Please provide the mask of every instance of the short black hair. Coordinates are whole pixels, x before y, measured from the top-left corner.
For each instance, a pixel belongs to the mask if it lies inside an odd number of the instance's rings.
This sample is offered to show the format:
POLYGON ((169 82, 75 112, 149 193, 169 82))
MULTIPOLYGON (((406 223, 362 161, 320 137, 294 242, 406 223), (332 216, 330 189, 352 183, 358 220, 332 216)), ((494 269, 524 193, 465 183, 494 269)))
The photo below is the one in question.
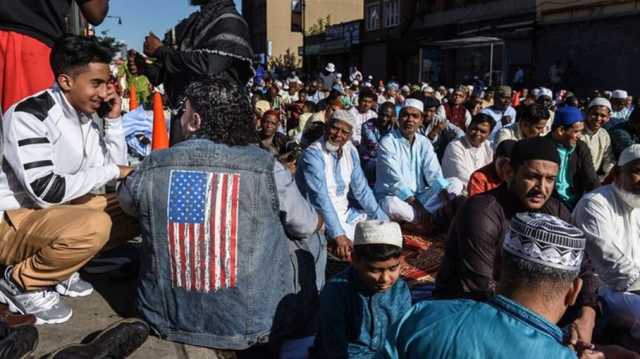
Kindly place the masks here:
POLYGON ((529 105, 525 105, 518 108, 517 119, 522 122, 529 124, 533 124, 537 123, 542 120, 548 120, 551 116, 548 109, 542 105, 536 103, 529 105))
POLYGON ((538 290, 546 299, 550 300, 554 299, 571 286, 573 280, 578 277, 579 271, 570 271, 552 268, 547 266, 523 259, 503 250, 501 258, 501 269, 500 274, 499 287, 502 292, 512 292, 519 289, 534 290, 538 290))
POLYGON ((388 101, 386 102, 385 102, 381 105, 380 106, 378 112, 381 113, 386 109, 388 108, 392 108, 390 109, 394 110, 394 114, 395 112, 395 104, 393 104, 393 103, 388 101))
POLYGON ((495 152, 496 157, 502 157, 511 158, 512 153, 515 145, 517 141, 509 139, 510 140, 504 140, 500 142, 496 149, 496 154, 495 152))
POLYGON ((440 101, 435 98, 431 96, 426 96, 423 101, 425 110, 429 108, 436 108, 440 106, 440 101))
POLYGON ((50 64, 54 74, 56 77, 62 74, 71 74, 79 69, 87 66, 91 63, 98 63, 109 64, 113 58, 113 54, 111 50, 103 45, 94 37, 84 37, 73 35, 64 35, 56 41, 50 55, 50 64))
POLYGON ((399 258, 402 252, 402 248, 393 245, 385 244, 363 244, 359 245, 354 245, 354 253, 357 258, 365 262, 379 262, 388 260, 394 258, 399 258))
POLYGON ((495 119, 491 116, 487 114, 481 113, 479 113, 474 116, 473 117, 469 125, 469 127, 474 124, 488 123, 490 126, 490 130, 492 131, 496 125, 496 123, 495 119))
POLYGON ((359 96, 359 98, 370 98, 375 100, 377 97, 377 95, 369 88, 364 88, 360 91, 359 96))

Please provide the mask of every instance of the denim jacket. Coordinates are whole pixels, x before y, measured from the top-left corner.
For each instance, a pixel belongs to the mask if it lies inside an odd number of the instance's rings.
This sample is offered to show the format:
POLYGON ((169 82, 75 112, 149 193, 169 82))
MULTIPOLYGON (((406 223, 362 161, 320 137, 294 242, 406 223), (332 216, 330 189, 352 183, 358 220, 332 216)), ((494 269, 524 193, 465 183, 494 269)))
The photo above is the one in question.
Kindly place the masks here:
MULTIPOLYGON (((144 161, 136 171, 132 193, 143 236, 142 259, 136 298, 136 308, 162 338, 192 345, 231 350, 243 350, 255 344, 278 340, 292 333, 303 331, 312 320, 313 311, 305 311, 317 297, 314 278, 299 278, 298 273, 300 246, 289 240, 279 216, 279 203, 274 176, 274 160, 271 154, 254 146, 229 147, 200 138, 183 142, 165 151, 155 152, 144 161)), ((310 273, 316 273, 311 266, 310 273)))

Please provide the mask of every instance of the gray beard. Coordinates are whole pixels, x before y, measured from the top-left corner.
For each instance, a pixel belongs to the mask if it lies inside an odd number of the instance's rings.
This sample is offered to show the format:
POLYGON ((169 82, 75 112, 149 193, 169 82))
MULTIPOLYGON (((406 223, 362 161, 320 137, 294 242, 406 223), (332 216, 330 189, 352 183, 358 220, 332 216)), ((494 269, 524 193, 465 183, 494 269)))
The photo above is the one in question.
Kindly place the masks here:
POLYGON ((330 153, 335 153, 339 151, 340 147, 332 143, 328 140, 326 140, 325 143, 325 150, 330 153))
POLYGON ((614 191, 616 194, 624 203, 633 208, 640 208, 640 195, 637 195, 620 188, 618 186, 615 182, 613 186, 614 191))

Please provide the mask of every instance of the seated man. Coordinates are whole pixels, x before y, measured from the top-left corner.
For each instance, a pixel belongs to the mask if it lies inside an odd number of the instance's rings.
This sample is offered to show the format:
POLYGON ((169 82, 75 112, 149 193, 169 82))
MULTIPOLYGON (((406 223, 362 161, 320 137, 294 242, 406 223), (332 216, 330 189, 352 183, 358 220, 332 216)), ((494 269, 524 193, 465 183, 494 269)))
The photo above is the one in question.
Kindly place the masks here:
POLYGON ((448 145, 442 160, 442 168, 444 176, 448 178, 456 178, 463 183, 465 189, 472 173, 476 170, 490 163, 493 159, 494 152, 488 137, 495 125, 493 118, 486 114, 478 113, 471 121, 464 137, 455 140, 448 145))
POLYGON ((125 210, 139 218, 143 232, 142 254, 136 301, 137 310, 162 338, 187 344, 229 350, 244 350, 256 343, 285 339, 292 335, 310 335, 308 327, 314 315, 312 304, 317 298, 316 273, 324 273, 322 238, 314 235, 323 223, 313 207, 301 196, 290 174, 268 153, 257 148, 258 139, 254 130, 250 103, 244 86, 229 75, 223 74, 214 78, 192 83, 185 92, 186 100, 181 122, 185 140, 167 150, 151 153, 119 188, 119 198, 125 210))
POLYGON ((510 233, 505 236, 502 248, 501 278, 497 288, 497 295, 486 302, 460 299, 427 301, 418 304, 390 329, 384 349, 377 358, 505 358, 577 358, 576 352, 564 344, 562 331, 558 324, 568 307, 575 303, 583 285, 578 275, 584 255, 585 238, 582 232, 569 224, 550 215, 525 213, 520 213, 512 220, 510 233))
POLYGON ((419 133, 425 136, 431 142, 438 159, 442 158, 448 144, 452 141, 465 135, 464 131, 458 127, 454 125, 443 116, 437 114, 439 108, 442 108, 439 101, 433 97, 428 96, 424 98, 423 124, 419 130, 419 133))
POLYGON ((493 162, 477 170, 471 175, 467 188, 468 197, 487 192, 496 188, 502 184, 510 178, 512 174, 510 163, 512 150, 516 143, 514 140, 505 140, 498 145, 493 162))
POLYGON ((496 122, 496 125, 490 137, 491 140, 495 140, 498 132, 502 128, 512 124, 516 123, 516 117, 517 115, 515 109, 511 105, 512 89, 508 86, 499 86, 496 92, 493 105, 485 108, 481 112, 492 116, 496 122))
POLYGON ((551 133, 545 137, 551 139, 556 146, 560 159, 560 166, 556 182, 556 194, 559 198, 568 208, 572 209, 583 194, 588 192, 594 189, 600 185, 600 181, 595 171, 589 148, 584 142, 580 140, 584 126, 584 117, 581 111, 574 107, 568 106, 560 109, 556 114, 551 133))
POLYGON ((616 162, 613 156, 610 134, 602 127, 608 120, 611 113, 611 104, 606 98, 596 97, 590 102, 587 117, 585 121, 585 126, 582 134, 581 139, 586 144, 590 151, 594 167, 597 173, 601 173, 605 178, 616 162))
POLYGON ((399 319, 411 308, 412 302, 409 290, 405 282, 400 277, 400 260, 403 238, 399 225, 394 222, 367 221, 358 223, 356 230, 352 265, 329 281, 320 294, 319 321, 319 328, 312 357, 319 358, 372 358, 383 345, 388 328, 399 319))
POLYGON ((613 150, 614 158, 617 160, 624 149, 634 144, 640 144, 640 108, 636 108, 630 115, 629 120, 614 127, 609 131, 613 150))
POLYGON ((465 122, 467 110, 464 104, 467 99, 467 90, 465 86, 460 86, 451 93, 450 101, 443 105, 446 115, 447 120, 451 123, 459 128, 463 131, 466 131, 466 124, 465 122))
POLYGON ((459 195, 462 191, 463 184, 454 178, 451 182, 444 178, 433 147, 426 137, 417 132, 422 125, 423 102, 412 98, 406 100, 399 119, 399 128, 393 130, 382 139, 377 166, 375 192, 384 210, 393 220, 415 224, 428 222, 437 219, 433 216, 444 204, 440 197, 449 197, 459 195))
POLYGON ((377 117, 371 119, 362 125, 362 139, 359 148, 363 168, 366 176, 371 184, 375 184, 375 175, 377 159, 377 155, 379 150, 379 144, 382 138, 394 128, 397 127, 395 111, 395 105, 389 102, 381 105, 377 117))
POLYGON ((546 108, 538 104, 533 104, 531 105, 524 105, 519 108, 518 117, 518 122, 504 127, 498 131, 494 145, 496 147, 503 141, 508 139, 517 141, 522 139, 535 137, 543 134, 550 118, 550 113, 546 108))
POLYGON ((623 151, 613 172, 614 182, 585 195, 577 204, 574 215, 576 225, 585 232, 587 240, 587 250, 601 281, 605 286, 600 291, 608 313, 610 323, 627 329, 636 343, 640 342, 640 244, 638 240, 640 233, 640 175, 640 145, 632 145, 623 151))
POLYGON ((260 129, 258 134, 260 138, 260 147, 272 153, 275 157, 279 157, 287 152, 287 145, 290 141, 288 136, 278 131, 280 124, 278 111, 269 110, 263 114, 260 123, 260 129))
POLYGON ((326 234, 338 257, 345 260, 349 258, 356 224, 368 218, 386 220, 387 216, 379 206, 368 184, 361 167, 358 152, 350 141, 354 124, 353 116, 348 111, 338 110, 333 113, 327 124, 326 132, 322 138, 309 146, 302 155, 296 174, 297 183, 302 192, 321 213, 326 222, 326 234), (362 210, 352 207, 349 202, 348 193, 360 204, 362 210))
MULTIPOLYGON (((499 264, 499 252, 511 220, 516 213, 525 212, 538 212, 552 215, 568 222, 571 218, 571 214, 561 202, 552 196, 559 167, 560 160, 555 145, 542 136, 519 141, 514 147, 511 158, 512 178, 492 191, 469 198, 457 213, 448 235, 444 259, 436 280, 436 289, 433 295, 439 298, 461 298, 484 299, 492 297, 495 293, 497 281, 500 277, 499 264)), ((581 278, 585 281, 585 286, 577 304, 577 309, 581 310, 580 317, 574 323, 584 341, 590 342, 595 318, 595 309, 597 305, 596 280, 586 262, 581 278)))
MULTIPOLYGON (((94 39, 66 35, 56 42, 51 55, 51 66, 56 77, 55 87, 27 98, 9 108, 3 121, 4 156, 0 176, 0 210, 3 214, 0 224, 0 264, 7 266, 0 283, 0 302, 7 303, 12 311, 35 314, 38 324, 65 323, 72 315, 72 309, 60 300, 58 293, 71 296, 87 296, 94 290, 90 284, 80 279, 77 272, 101 250, 110 236, 126 237, 127 233, 112 227, 112 220, 105 210, 108 201, 103 197, 91 198, 90 193, 108 182, 125 176, 131 169, 127 166, 127 150, 121 120, 121 101, 112 85, 106 85, 110 77, 109 64, 113 55, 94 39), (100 133, 96 112, 107 103, 109 108, 104 117, 104 137, 100 133), (71 202, 84 204, 70 205, 71 202)), ((137 229, 133 226, 129 234, 133 237, 137 229)))

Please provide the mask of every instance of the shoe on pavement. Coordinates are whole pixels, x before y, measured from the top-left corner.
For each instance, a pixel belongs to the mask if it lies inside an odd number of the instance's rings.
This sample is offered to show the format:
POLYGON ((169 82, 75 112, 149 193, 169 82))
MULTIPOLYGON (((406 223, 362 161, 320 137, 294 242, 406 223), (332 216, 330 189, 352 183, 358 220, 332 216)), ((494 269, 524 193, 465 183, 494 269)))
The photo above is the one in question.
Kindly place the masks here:
POLYGON ((125 358, 131 354, 145 342, 149 334, 149 326, 142 320, 132 318, 122 320, 113 324, 101 332, 92 340, 88 343, 84 344, 74 344, 63 347, 49 354, 46 359, 82 359, 125 358))
POLYGON ((72 317, 72 308, 61 302, 59 294, 54 291, 47 290, 35 291, 25 291, 20 288, 12 281, 11 276, 12 267, 8 267, 5 271, 4 275, 0 280, 0 303, 8 304, 10 312, 22 314, 33 314, 36 318, 36 325, 47 324, 57 324, 66 322, 72 317))
POLYGON ((82 280, 78 272, 74 272, 68 279, 57 284, 55 288, 60 295, 72 297, 83 297, 88 296, 92 293, 94 289, 92 285, 88 282, 82 280))
POLYGON ((22 326, 14 328, 9 328, 5 337, 0 340, 0 358, 29 358, 30 356, 35 350, 38 344, 38 332, 36 328, 32 326, 22 326))

